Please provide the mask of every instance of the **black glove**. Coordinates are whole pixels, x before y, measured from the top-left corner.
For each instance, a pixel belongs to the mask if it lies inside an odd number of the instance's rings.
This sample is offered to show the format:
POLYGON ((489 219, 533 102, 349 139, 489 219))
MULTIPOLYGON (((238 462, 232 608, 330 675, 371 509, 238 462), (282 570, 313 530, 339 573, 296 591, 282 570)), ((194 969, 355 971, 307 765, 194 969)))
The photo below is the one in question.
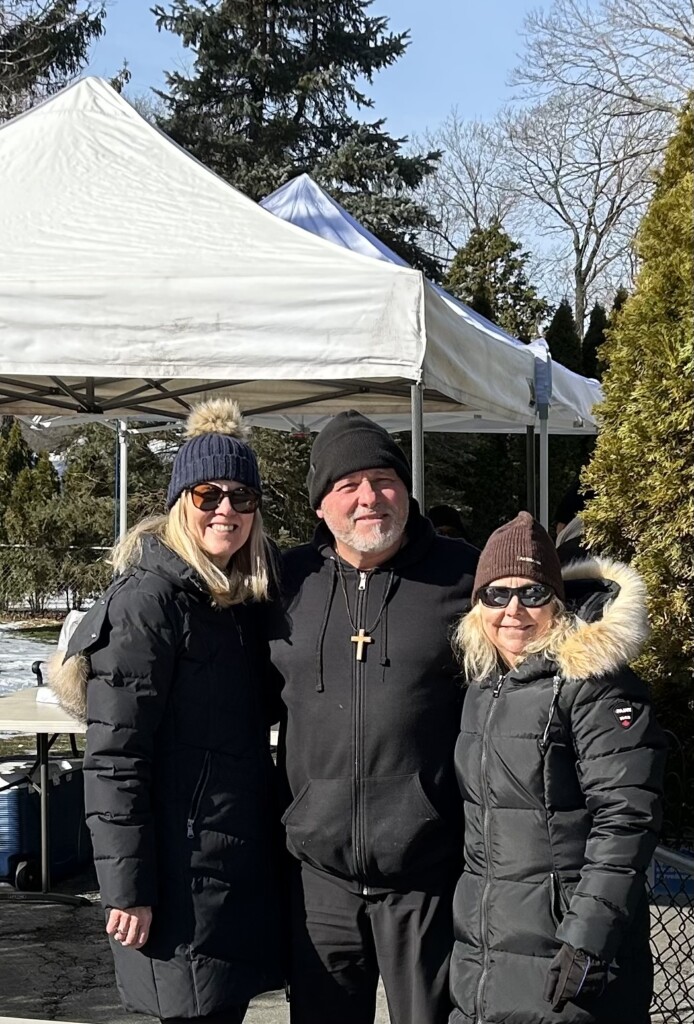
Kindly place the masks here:
POLYGON ((572 1001, 579 997, 596 997, 602 994, 607 982, 608 965, 583 951, 575 949, 564 943, 550 965, 544 991, 544 999, 551 1003, 553 1011, 562 1011, 567 1001, 572 1001))

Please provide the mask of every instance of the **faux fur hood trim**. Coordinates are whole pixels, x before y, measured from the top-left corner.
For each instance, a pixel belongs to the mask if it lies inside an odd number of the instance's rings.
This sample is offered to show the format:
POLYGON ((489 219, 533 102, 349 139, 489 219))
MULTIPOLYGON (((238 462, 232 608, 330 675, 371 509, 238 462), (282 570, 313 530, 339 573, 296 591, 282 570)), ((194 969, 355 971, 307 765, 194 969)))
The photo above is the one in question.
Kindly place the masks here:
POLYGON ((625 564, 602 557, 596 557, 570 563, 561 570, 565 583, 574 580, 611 580, 619 586, 619 593, 605 605, 601 619, 593 621, 576 620, 576 628, 569 633, 553 654, 563 676, 568 679, 583 679, 593 676, 601 676, 618 670, 637 657, 649 633, 646 603, 647 594, 645 584, 637 572, 625 564))
POLYGON ((90 665, 89 658, 83 653, 78 653, 72 657, 66 658, 64 650, 58 650, 50 658, 46 667, 46 677, 48 685, 52 688, 62 708, 69 714, 81 721, 86 723, 87 717, 86 710, 86 689, 90 671, 90 665))

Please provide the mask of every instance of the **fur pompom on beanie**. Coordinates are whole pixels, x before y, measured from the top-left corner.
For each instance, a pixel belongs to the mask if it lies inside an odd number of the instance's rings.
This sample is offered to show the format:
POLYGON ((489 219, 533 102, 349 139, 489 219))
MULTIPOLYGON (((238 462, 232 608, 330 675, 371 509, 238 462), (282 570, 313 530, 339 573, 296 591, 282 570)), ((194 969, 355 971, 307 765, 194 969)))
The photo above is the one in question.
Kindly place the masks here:
POLYGON ((206 481, 233 481, 260 492, 262 487, 256 457, 246 439, 249 433, 237 402, 226 398, 216 398, 200 404, 192 409, 186 424, 185 435, 187 439, 176 454, 167 495, 167 508, 171 509, 184 491, 206 481))

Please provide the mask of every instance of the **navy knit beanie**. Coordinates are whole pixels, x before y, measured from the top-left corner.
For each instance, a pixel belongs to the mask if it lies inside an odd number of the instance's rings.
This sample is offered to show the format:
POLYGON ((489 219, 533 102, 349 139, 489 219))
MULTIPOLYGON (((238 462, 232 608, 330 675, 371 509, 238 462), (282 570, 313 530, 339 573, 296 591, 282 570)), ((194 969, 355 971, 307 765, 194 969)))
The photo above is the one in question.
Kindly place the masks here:
POLYGON ((337 415, 321 430, 313 442, 307 484, 311 508, 318 509, 325 494, 336 481, 356 471, 380 468, 393 469, 406 486, 409 494, 412 485, 411 470, 403 451, 384 428, 355 410, 348 410, 337 415))
POLYGON ((167 494, 167 508, 171 509, 184 491, 206 481, 233 481, 260 492, 261 486, 259 470, 255 454, 245 439, 248 432, 238 405, 234 400, 221 398, 211 400, 194 407, 188 418, 185 432, 188 438, 176 454, 167 494))

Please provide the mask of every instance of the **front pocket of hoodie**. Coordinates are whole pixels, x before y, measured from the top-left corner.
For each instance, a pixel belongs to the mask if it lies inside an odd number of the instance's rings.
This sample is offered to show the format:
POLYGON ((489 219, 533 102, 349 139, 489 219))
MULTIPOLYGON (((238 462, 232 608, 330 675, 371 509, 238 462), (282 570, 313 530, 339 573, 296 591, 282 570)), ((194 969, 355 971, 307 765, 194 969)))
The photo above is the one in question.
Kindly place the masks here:
POLYGON ((455 840, 453 830, 444 822, 426 794, 418 773, 408 775, 366 778, 361 785, 362 808, 361 833, 367 877, 376 885, 393 877, 418 872, 444 860, 455 852, 455 840))
POLYGON ((288 848, 297 858, 314 866, 346 878, 353 878, 355 874, 352 840, 352 784, 349 778, 312 779, 303 786, 283 816, 282 821, 286 830, 288 848))

